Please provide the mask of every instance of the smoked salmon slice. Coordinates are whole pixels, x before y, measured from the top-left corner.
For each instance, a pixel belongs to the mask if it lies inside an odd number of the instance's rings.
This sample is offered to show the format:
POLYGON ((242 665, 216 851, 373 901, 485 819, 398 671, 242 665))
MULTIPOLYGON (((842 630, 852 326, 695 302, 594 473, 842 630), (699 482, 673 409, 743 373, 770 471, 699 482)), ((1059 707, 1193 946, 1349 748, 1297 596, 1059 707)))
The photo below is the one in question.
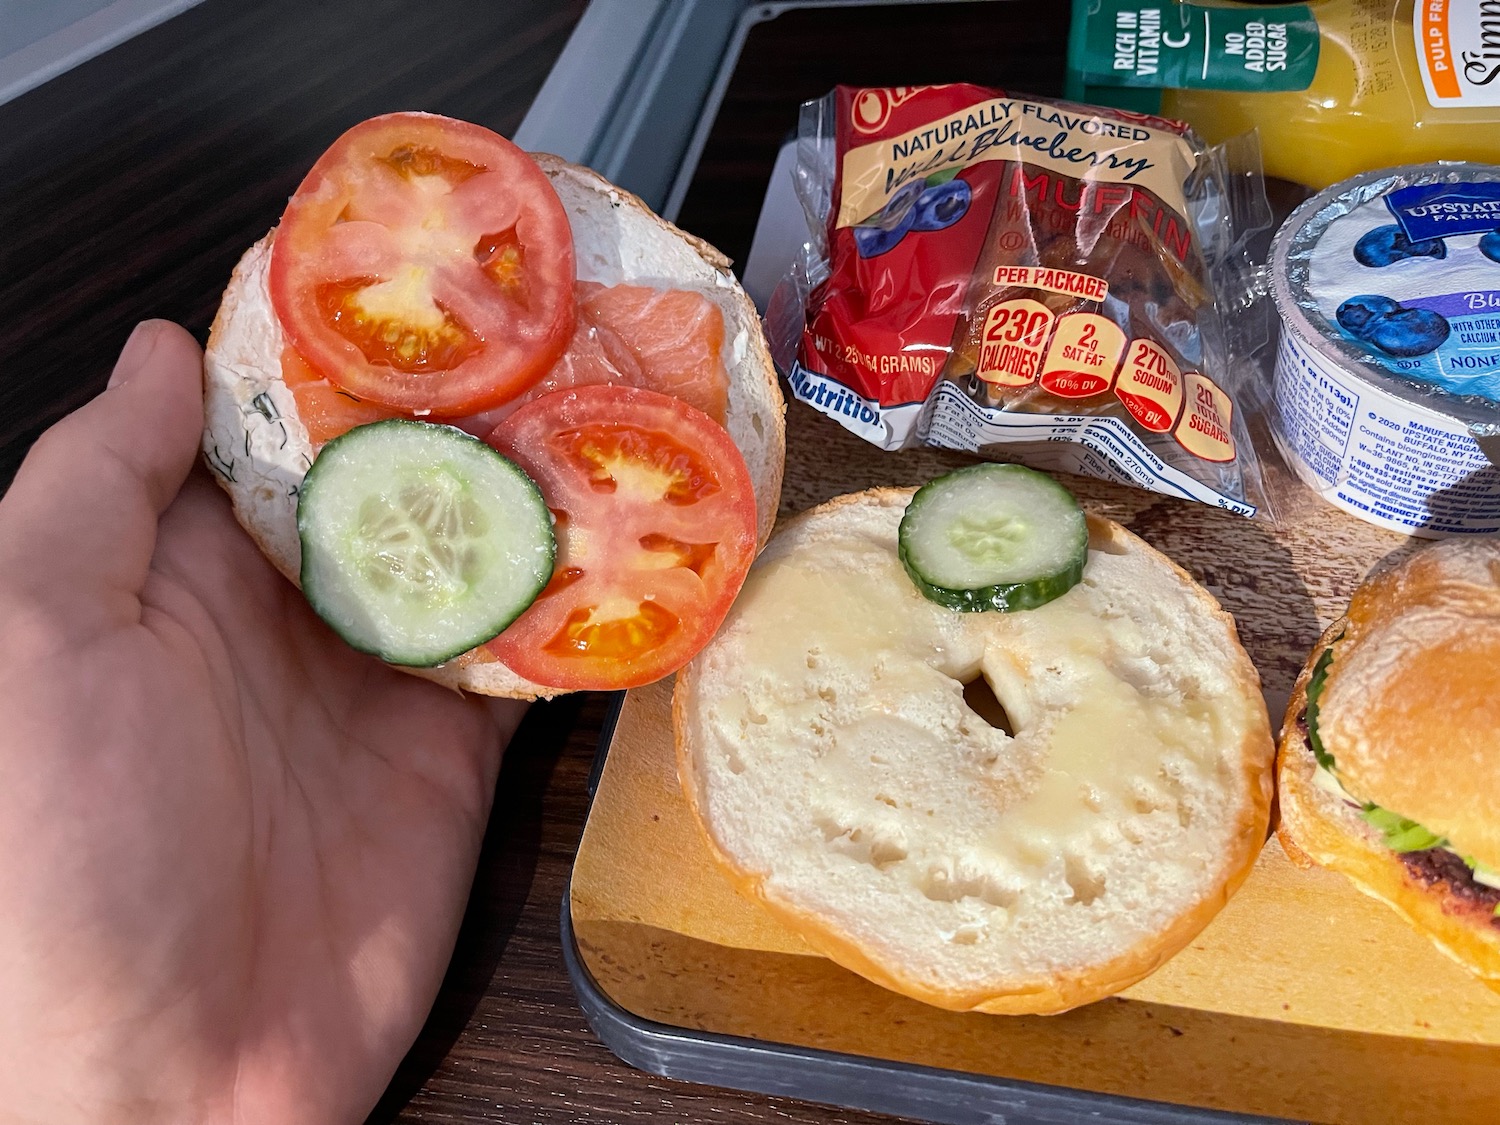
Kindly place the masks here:
MULTIPOLYGON (((728 400, 728 375, 723 363, 724 324, 721 309, 701 294, 684 290, 662 290, 630 285, 605 286, 589 282, 577 283, 579 319, 598 327, 603 349, 623 375, 628 367, 621 346, 638 367, 643 383, 633 384, 674 396, 724 424, 728 400)), ((574 378, 577 383, 609 380, 574 378)))
MULTIPOLYGON (((521 403, 570 386, 610 383, 642 387, 669 394, 704 412, 723 426, 726 417, 729 379, 723 360, 724 325, 721 309, 703 295, 687 290, 658 290, 649 287, 576 282, 577 320, 573 338, 559 362, 531 389, 502 406, 452 423, 479 436, 486 434, 521 403)), ((332 385, 288 346, 282 355, 282 376, 296 400, 298 412, 315 447, 360 424, 407 415, 354 397, 332 385)))
POLYGON ((334 386, 304 360, 289 344, 283 351, 281 359, 282 378, 292 393, 299 417, 307 430, 310 442, 316 448, 358 425, 403 416, 401 412, 362 400, 334 386))

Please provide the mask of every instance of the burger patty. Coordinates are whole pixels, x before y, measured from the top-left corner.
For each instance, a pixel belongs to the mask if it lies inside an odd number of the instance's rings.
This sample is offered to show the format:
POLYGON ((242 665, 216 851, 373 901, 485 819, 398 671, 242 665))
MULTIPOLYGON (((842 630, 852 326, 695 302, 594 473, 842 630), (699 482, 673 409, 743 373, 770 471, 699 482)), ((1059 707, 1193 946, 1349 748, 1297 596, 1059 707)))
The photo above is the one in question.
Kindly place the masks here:
POLYGON ((1451 909, 1445 904, 1447 912, 1482 913, 1488 916, 1489 923, 1500 929, 1500 919, 1494 915, 1495 908, 1500 905, 1500 890, 1475 881, 1469 868, 1458 855, 1446 849, 1437 847, 1418 851, 1399 853, 1409 875, 1429 889, 1440 889, 1453 901, 1451 909))
MULTIPOLYGON (((1475 881, 1471 868, 1455 853, 1439 846, 1423 850, 1395 853, 1403 863, 1410 878, 1426 889, 1446 896, 1444 912, 1483 916, 1492 927, 1500 928, 1500 918, 1494 914, 1500 903, 1500 889, 1475 881)), ((1309 755, 1313 755, 1305 708, 1297 716, 1297 729, 1309 755)))

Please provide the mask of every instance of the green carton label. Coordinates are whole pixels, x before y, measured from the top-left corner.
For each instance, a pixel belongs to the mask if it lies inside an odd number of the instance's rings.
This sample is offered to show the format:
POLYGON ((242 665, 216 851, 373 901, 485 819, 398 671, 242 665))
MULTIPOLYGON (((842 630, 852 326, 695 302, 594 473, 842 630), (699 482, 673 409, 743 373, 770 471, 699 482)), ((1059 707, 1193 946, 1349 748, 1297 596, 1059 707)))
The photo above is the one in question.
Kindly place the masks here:
POLYGON ((1304 4, 1225 7, 1143 0, 1088 0, 1074 6, 1085 21, 1084 35, 1074 37, 1073 46, 1082 57, 1069 60, 1084 82, 1095 85, 1264 91, 1302 90, 1311 85, 1319 53, 1319 29, 1310 7, 1304 4))

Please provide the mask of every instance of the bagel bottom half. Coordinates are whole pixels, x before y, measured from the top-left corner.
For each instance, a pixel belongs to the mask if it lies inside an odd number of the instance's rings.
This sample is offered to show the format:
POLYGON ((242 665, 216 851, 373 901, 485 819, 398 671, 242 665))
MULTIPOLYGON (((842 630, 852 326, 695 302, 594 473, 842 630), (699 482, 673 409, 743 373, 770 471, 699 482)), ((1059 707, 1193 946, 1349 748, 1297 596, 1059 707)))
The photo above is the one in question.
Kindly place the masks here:
POLYGON ((673 705, 678 763, 684 790, 716 858, 736 884, 830 958, 883 986, 943 1008, 1001 1013, 1057 1013, 1114 993, 1148 975, 1203 928, 1246 875, 1267 836, 1273 747, 1259 681, 1227 615, 1182 570, 1117 524, 1090 517, 1090 554, 1081 585, 1039 609, 1016 613, 958 613, 925 600, 910 582, 896 555, 897 530, 911 491, 880 490, 837 499, 798 518, 772 538, 718 637, 679 675, 673 705), (1005 723, 987 721, 972 687, 982 678, 1005 711, 1005 723))
MULTIPOLYGON (((758 538, 767 537, 778 506, 784 461, 784 405, 755 309, 718 251, 654 215, 640 200, 586 169, 540 153, 535 158, 557 191, 571 223, 579 279, 611 286, 623 284, 694 291, 718 307, 724 322, 723 360, 729 377, 726 429, 746 460, 756 494, 758 538)), ((289 344, 271 299, 269 282, 274 232, 248 249, 235 269, 214 322, 205 353, 205 458, 233 502, 236 518, 275 567, 294 584, 299 582, 301 551, 297 527, 298 489, 317 452, 298 413, 296 397, 282 376, 283 353, 289 344)), ((436 667, 403 670, 470 693, 529 699, 554 696, 568 689, 532 683, 498 661, 473 653, 436 667)))

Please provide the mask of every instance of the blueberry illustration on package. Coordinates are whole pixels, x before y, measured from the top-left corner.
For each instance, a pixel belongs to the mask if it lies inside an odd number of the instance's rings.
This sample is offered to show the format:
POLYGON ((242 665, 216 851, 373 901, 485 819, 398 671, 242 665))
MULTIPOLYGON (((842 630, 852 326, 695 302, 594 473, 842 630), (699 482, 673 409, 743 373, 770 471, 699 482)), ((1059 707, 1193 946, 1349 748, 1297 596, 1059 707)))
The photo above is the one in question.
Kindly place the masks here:
POLYGON ((921 232, 945 229, 958 221, 966 214, 971 202, 972 194, 969 184, 961 179, 956 178, 927 188, 918 197, 914 209, 913 231, 921 232))
POLYGON ((1402 308, 1376 317, 1366 326, 1364 337, 1369 343, 1387 354, 1397 357, 1415 357, 1432 352, 1446 341, 1450 333, 1450 325, 1447 319, 1437 312, 1416 308, 1402 308))
POLYGON ((913 227, 917 201, 924 191, 924 181, 918 180, 906 184, 894 194, 881 210, 853 228, 853 236, 859 257, 868 258, 883 254, 894 248, 913 227))
POLYGON ((1479 239, 1478 248, 1485 257, 1500 264, 1500 228, 1485 234, 1479 239))
POLYGON ((1336 311, 1336 318, 1339 325, 1351 334, 1359 338, 1363 338, 1366 330, 1372 320, 1387 313, 1398 311, 1401 307, 1399 303, 1391 298, 1379 295, 1359 295, 1350 298, 1342 303, 1336 311))
POLYGON ((1410 240, 1398 224, 1388 224, 1376 228, 1361 236, 1354 246, 1353 255, 1361 265, 1376 268, 1384 267, 1408 258, 1424 257, 1442 260, 1447 257, 1447 248, 1442 238, 1430 238, 1414 241, 1410 240))

